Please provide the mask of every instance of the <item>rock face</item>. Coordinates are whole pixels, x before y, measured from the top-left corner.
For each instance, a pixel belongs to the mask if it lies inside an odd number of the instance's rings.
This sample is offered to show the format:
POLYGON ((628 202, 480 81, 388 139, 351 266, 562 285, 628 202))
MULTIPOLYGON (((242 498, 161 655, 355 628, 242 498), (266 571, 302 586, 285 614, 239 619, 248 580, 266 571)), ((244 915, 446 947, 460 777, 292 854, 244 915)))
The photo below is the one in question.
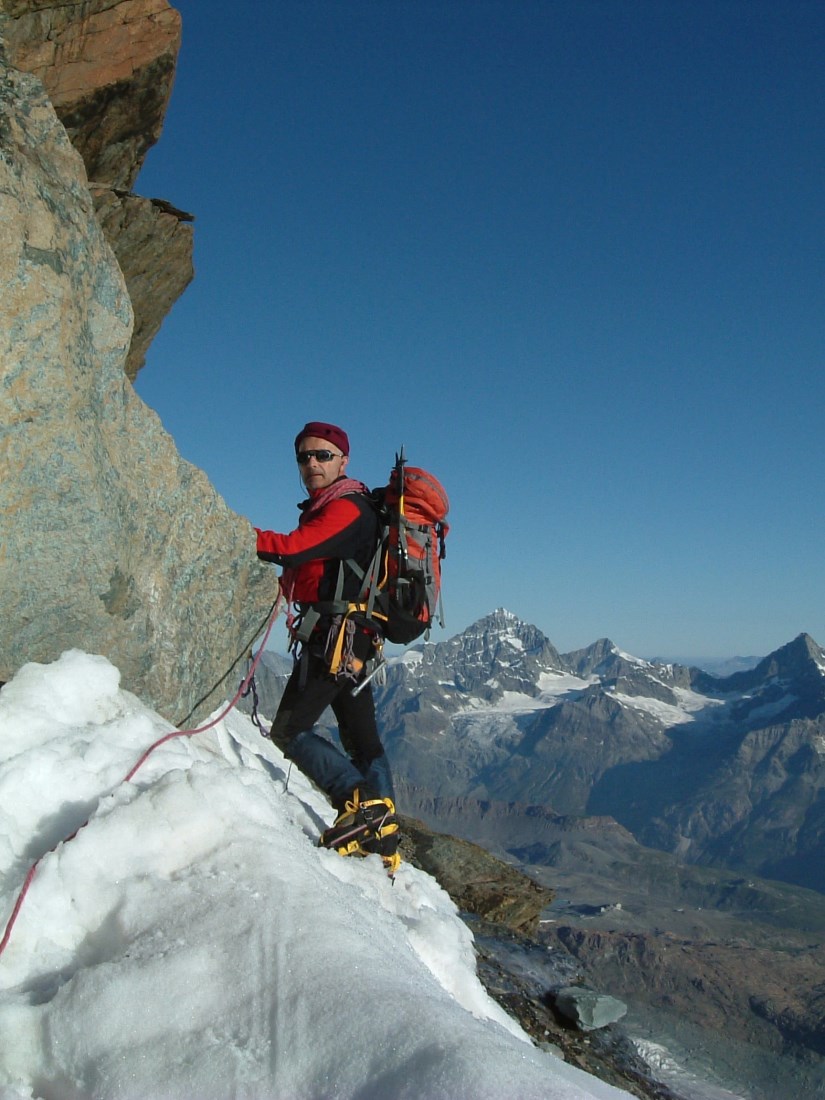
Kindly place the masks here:
POLYGON ((132 310, 121 271, 99 227, 84 168, 38 79, 6 66, 0 58, 0 468, 0 608, 0 681, 28 661, 50 661, 72 646, 104 654, 120 668, 124 684, 173 721, 183 721, 204 696, 198 714, 217 705, 225 693, 229 669, 255 635, 277 593, 274 574, 256 562, 252 527, 229 511, 200 471, 182 461, 155 414, 137 398, 123 370, 132 330, 132 310))
POLYGON ((169 204, 106 188, 94 187, 92 191, 99 223, 116 256, 125 280, 135 319, 125 370, 128 378, 133 382, 144 361, 150 344, 172 306, 193 278, 193 238, 187 223, 192 216, 175 211, 169 204))
POLYGON ((3 7, 9 19, 3 31, 10 62, 40 78, 73 145, 82 155, 90 181, 129 191, 133 185, 147 152, 159 136, 172 87, 181 34, 181 16, 164 0, 63 0, 58 4, 44 0, 4 0, 3 7))
POLYGON ((0 0, 0 28, 9 63, 40 78, 61 122, 84 161, 103 229, 123 271, 136 322, 125 368, 132 381, 145 361, 146 351, 168 310, 193 278, 191 217, 166 203, 139 197, 130 193, 148 150, 158 140, 172 88, 181 36, 181 16, 164 0, 70 0, 57 4, 42 0, 0 0))

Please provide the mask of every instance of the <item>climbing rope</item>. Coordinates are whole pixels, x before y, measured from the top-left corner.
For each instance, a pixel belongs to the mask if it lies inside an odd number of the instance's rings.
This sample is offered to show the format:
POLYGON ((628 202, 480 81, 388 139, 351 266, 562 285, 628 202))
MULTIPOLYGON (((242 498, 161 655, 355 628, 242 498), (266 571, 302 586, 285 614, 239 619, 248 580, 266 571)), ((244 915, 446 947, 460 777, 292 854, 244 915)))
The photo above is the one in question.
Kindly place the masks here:
MULTIPOLYGON (((226 706, 217 716, 204 725, 196 728, 180 730, 176 729, 161 737, 148 747, 134 765, 112 790, 130 781, 154 751, 171 740, 181 737, 190 737, 208 731, 220 723, 233 709, 241 698, 248 690, 272 629, 283 605, 283 596, 279 594, 268 616, 269 620, 259 650, 251 662, 248 672, 231 701, 226 706)), ((10 940, 13 929, 38 867, 47 852, 36 860, 30 867, 17 898, 0 944, 1 957, 10 940)), ((56 844, 48 852, 55 851, 60 843, 68 843, 89 823, 88 819, 71 834, 56 844)))

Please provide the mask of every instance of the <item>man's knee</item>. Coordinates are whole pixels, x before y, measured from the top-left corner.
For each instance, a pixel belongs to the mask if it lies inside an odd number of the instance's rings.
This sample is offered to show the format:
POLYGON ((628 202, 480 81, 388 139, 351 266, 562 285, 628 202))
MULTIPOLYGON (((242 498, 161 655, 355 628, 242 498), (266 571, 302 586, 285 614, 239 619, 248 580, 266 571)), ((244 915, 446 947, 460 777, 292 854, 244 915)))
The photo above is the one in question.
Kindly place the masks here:
POLYGON ((270 731, 270 738, 279 750, 286 755, 290 744, 294 738, 295 734, 290 729, 290 721, 292 712, 288 710, 286 711, 279 711, 275 718, 270 731))
POLYGON ((365 786, 377 792, 380 797, 389 797, 395 799, 394 787, 389 760, 383 750, 378 756, 374 757, 366 768, 360 769, 364 777, 365 786))

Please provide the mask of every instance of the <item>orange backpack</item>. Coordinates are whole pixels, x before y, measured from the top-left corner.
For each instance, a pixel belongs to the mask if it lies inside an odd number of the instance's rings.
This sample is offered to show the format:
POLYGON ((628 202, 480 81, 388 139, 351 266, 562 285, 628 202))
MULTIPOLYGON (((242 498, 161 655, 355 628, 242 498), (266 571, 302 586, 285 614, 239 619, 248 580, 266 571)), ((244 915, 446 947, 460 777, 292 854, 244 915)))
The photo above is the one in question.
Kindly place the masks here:
POLYGON ((379 517, 379 534, 372 562, 366 571, 350 558, 341 562, 334 600, 324 605, 326 610, 342 617, 330 660, 330 673, 337 676, 345 665, 346 623, 348 619, 374 625, 378 631, 377 651, 372 670, 353 690, 353 694, 360 692, 384 667, 383 640, 398 644, 408 644, 427 632, 436 618, 444 626, 441 592, 441 562, 445 556, 445 541, 449 528, 446 521, 449 505, 445 489, 434 476, 417 467, 407 467, 402 446, 387 485, 372 492, 370 497, 379 517), (363 581, 356 601, 342 600, 346 568, 354 572, 363 581))
POLYGON ((383 621, 383 634, 389 642, 407 644, 427 632, 436 618, 444 626, 441 592, 441 563, 445 556, 445 540, 450 527, 445 521, 450 507, 446 492, 438 479, 423 469, 407 466, 403 448, 398 455, 387 486, 372 493, 378 505, 381 524, 381 569, 379 574, 375 604, 383 621))

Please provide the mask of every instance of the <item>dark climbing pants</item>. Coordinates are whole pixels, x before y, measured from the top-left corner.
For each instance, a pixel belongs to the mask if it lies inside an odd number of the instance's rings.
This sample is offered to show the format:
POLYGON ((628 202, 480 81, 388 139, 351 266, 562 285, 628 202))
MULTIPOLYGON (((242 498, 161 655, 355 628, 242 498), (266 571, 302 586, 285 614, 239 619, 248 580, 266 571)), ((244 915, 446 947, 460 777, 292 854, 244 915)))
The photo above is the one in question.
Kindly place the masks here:
POLYGON ((352 695, 353 681, 345 679, 337 680, 329 675, 326 657, 310 650, 304 653, 294 668, 285 688, 271 732, 272 740, 329 798, 339 812, 358 788, 362 797, 394 797, 390 768, 377 731, 373 693, 369 684, 356 695, 352 695), (328 705, 332 709, 338 724, 343 751, 312 729, 328 705))

